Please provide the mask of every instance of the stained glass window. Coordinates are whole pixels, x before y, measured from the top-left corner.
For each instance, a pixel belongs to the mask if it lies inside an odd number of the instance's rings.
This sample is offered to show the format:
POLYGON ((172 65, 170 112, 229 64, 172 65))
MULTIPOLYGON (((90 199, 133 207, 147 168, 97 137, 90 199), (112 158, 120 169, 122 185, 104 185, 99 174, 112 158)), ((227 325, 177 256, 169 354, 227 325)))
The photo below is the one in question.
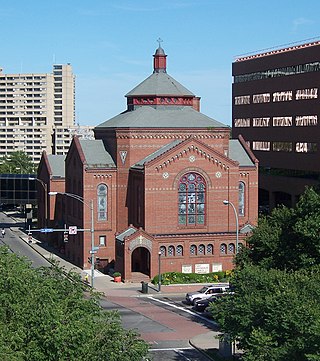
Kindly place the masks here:
POLYGON ((213 254, 213 245, 212 244, 208 244, 207 247, 207 254, 213 254))
POLYGON ((198 254, 200 255, 204 255, 205 253, 205 246, 202 244, 200 244, 198 248, 198 254))
POLYGON ((235 253, 235 245, 232 243, 231 242, 228 246, 228 253, 235 253))
POLYGON ((220 253, 222 254, 226 254, 227 252, 227 248, 226 243, 225 245, 224 243, 220 245, 220 253))
POLYGON ((245 184, 243 182, 239 182, 239 216, 244 216, 245 212, 245 184))
POLYGON ((97 201, 98 211, 98 220, 102 221, 107 219, 107 186, 104 184, 100 184, 97 189, 98 203, 97 201))
POLYGON ((196 173, 190 173, 186 174, 182 176, 179 182, 178 205, 178 217, 180 225, 186 225, 190 226, 195 225, 203 225, 205 222, 205 191, 206 189, 205 182, 202 176, 196 173))
POLYGON ((169 246, 168 249, 168 256, 174 256, 175 254, 175 250, 174 246, 169 246))
POLYGON ((190 248, 190 255, 196 255, 197 253, 197 247, 195 245, 191 245, 190 248))
POLYGON ((164 246, 160 246, 161 257, 162 256, 166 256, 166 247, 164 246))

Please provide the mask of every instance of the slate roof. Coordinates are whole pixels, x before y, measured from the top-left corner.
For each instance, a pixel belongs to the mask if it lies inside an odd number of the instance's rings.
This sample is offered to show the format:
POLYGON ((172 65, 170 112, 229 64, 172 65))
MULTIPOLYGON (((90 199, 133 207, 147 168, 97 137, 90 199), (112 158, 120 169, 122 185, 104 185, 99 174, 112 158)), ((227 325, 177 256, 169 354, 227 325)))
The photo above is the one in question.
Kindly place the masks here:
POLYGON ((123 232, 116 236, 116 239, 122 242, 124 241, 124 238, 133 234, 137 231, 137 229, 132 227, 130 227, 123 232))
POLYGON ((229 142, 229 158, 235 161, 239 161, 240 166, 254 166, 255 164, 247 153, 246 151, 239 141, 240 140, 235 139, 231 139, 229 142))
POLYGON ((162 147, 146 157, 138 162, 134 165, 133 164, 132 168, 143 168, 144 164, 145 164, 151 161, 159 156, 163 154, 174 147, 184 141, 182 140, 174 140, 174 141, 162 147))
POLYGON ((107 151, 104 146, 103 141, 101 140, 84 139, 80 138, 79 141, 86 160, 86 164, 90 166, 98 168, 101 167, 107 167, 116 168, 115 164, 111 156, 107 151))
POLYGON ((127 97, 148 95, 165 96, 173 96, 178 97, 185 96, 194 97, 195 95, 190 91, 169 75, 165 72, 155 72, 139 84, 125 95, 127 97))
POLYGON ((170 105, 170 106, 157 107, 156 109, 150 106, 142 106, 132 111, 126 111, 98 125, 97 128, 177 128, 229 128, 228 126, 209 117, 195 110, 189 106, 174 106, 170 105))
POLYGON ((51 174, 52 177, 57 177, 64 178, 65 176, 65 160, 66 156, 64 155, 54 155, 48 154, 47 157, 52 173, 51 174))

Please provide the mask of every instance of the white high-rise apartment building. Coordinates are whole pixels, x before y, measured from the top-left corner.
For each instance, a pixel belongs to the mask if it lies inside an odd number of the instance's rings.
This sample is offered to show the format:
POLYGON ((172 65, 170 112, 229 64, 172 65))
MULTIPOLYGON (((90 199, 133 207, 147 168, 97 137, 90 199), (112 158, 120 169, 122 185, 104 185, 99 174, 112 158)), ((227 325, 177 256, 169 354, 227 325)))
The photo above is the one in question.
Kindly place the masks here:
POLYGON ((72 72, 72 67, 69 63, 64 65, 53 65, 53 72, 45 74, 4 74, 0 68, 0 157, 9 156, 12 152, 21 150, 30 156, 34 163, 38 163, 44 150, 49 154, 55 154, 54 134, 56 128, 64 128, 66 129, 75 127, 75 78, 72 72))

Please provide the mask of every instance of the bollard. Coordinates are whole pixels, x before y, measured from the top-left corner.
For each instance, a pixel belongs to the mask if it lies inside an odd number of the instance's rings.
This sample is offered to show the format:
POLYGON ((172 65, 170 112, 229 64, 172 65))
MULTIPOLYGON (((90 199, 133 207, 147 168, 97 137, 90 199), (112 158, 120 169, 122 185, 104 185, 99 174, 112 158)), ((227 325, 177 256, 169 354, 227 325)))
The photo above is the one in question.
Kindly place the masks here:
POLYGON ((148 292, 148 283, 147 283, 143 281, 141 281, 142 287, 142 293, 147 294, 148 292))

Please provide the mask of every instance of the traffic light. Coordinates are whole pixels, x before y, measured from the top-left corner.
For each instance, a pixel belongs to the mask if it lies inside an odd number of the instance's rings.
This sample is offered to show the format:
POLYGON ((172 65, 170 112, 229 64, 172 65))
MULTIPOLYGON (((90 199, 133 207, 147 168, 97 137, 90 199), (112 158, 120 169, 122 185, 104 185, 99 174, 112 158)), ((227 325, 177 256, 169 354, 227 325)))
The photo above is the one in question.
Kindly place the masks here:
POLYGON ((100 258, 98 257, 96 257, 95 264, 99 265, 100 263, 100 258))
POLYGON ((90 257, 88 257, 88 263, 92 264, 90 263, 92 263, 92 258, 90 257))
POLYGON ((66 244, 68 241, 68 233, 66 230, 64 233, 63 239, 66 244))

